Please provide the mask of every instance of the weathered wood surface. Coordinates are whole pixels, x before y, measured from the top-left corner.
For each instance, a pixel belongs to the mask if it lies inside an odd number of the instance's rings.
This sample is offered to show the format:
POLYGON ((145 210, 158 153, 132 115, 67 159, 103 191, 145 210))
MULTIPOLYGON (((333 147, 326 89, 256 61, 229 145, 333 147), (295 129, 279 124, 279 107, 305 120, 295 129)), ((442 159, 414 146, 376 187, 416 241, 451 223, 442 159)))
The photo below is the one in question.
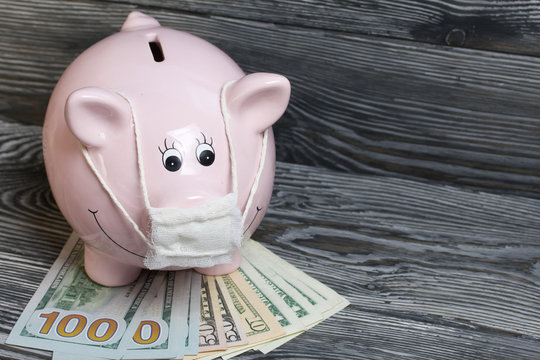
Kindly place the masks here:
MULTIPOLYGON (((350 299, 352 306, 270 354, 265 358, 426 359, 540 359, 540 109, 540 1, 492 2, 470 1, 243 1, 88 1, 0 1, 0 270, 0 359, 50 359, 48 352, 4 346, 4 339, 59 252, 70 231, 52 199, 42 163, 40 127, 51 90, 66 66, 85 48, 118 30, 130 10, 139 10, 156 17, 163 25, 199 35, 228 52, 247 72, 266 71, 282 73, 291 79, 293 90, 290 107, 275 127, 278 163, 275 190, 270 209, 255 237, 280 255, 350 299)), ((257 352, 241 358, 261 358, 257 352)))
MULTIPOLYGON (((450 186, 379 176, 353 175, 301 165, 278 163, 275 189, 269 212, 254 237, 263 242, 275 252, 311 275, 332 287, 351 301, 351 306, 266 357, 278 359, 298 357, 315 358, 373 359, 402 357, 449 359, 536 359, 540 350, 540 244, 537 237, 540 232, 540 200, 513 196, 469 191, 450 186)), ((40 145, 41 127, 1 122, 0 127, 0 187, 2 191, 0 213, 0 288, 0 337, 5 338, 67 239, 70 229, 54 204, 43 168, 40 145)), ((14 349, 1 344, 0 359, 45 359, 51 356, 46 352, 14 349)), ((260 354, 252 353, 240 358, 260 358, 260 354)))
MULTIPOLYGON (((172 13, 181 13, 237 19, 308 28, 410 40, 437 44, 522 54, 539 55, 540 4, 538 0, 517 1, 425 0, 379 0, 375 1, 339 0, 310 1, 284 0, 271 1, 263 0, 239 0, 228 2, 225 6, 222 1, 210 0, 186 1, 167 0, 159 2, 159 9, 172 13)), ((116 0, 115 3, 133 5, 143 8, 156 9, 156 2, 151 0, 116 0)))
MULTIPOLYGON (((194 2, 184 10, 182 3, 167 2, 163 7, 143 5, 137 8, 158 18, 163 25, 194 33, 223 48, 248 72, 263 71, 282 73, 291 79, 293 88, 291 105, 276 129, 278 160, 344 171, 432 180, 540 198, 540 58, 441 46, 362 34, 327 30, 327 25, 315 23, 308 28, 309 19, 325 18, 322 4, 283 2, 272 11, 257 11, 272 6, 239 2, 237 7, 194 2), (268 19, 277 12, 297 21, 292 23, 276 18, 274 23, 268 19), (260 21, 246 20, 251 14, 260 21)), ((0 45, 7 50, 0 53, 0 118, 8 121, 41 124, 50 92, 63 70, 77 54, 98 40, 118 30, 127 13, 136 7, 124 2, 81 1, 67 4, 63 1, 17 2, 0 3, 1 32, 0 45)), ((365 4, 361 2, 355 7, 326 6, 327 12, 339 17, 341 12, 364 13, 365 4)), ((512 8, 494 4, 489 12, 500 8, 499 18, 517 22, 523 14, 511 16, 512 8)), ((395 5, 396 12, 384 13, 391 3, 381 1, 380 13, 400 19, 408 8, 395 5)), ((528 6, 527 16, 534 18, 534 7, 528 6)), ((410 5, 409 10, 419 11, 424 7, 410 5)), ((471 2, 463 9, 474 9, 477 4, 471 2)), ((447 8, 437 2, 439 11, 447 8)), ((328 17, 325 23, 337 22, 328 17)))

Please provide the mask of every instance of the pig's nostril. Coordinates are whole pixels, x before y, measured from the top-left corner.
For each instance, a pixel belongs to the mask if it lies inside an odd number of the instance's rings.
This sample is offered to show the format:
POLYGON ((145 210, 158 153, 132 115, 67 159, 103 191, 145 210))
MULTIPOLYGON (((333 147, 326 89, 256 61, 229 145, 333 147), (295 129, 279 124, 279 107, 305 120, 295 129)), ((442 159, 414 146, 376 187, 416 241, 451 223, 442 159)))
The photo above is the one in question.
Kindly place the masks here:
POLYGON ((155 62, 160 62, 164 61, 164 56, 163 51, 161 45, 159 41, 156 40, 154 41, 149 42, 149 46, 153 56, 155 62))

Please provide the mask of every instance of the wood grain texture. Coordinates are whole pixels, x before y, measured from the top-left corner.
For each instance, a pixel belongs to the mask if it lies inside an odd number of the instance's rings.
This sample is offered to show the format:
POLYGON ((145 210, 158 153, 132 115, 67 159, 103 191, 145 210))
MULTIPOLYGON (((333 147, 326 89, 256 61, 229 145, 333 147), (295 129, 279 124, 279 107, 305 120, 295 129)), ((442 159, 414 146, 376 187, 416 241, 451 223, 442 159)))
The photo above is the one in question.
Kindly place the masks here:
MULTIPOLYGON (((432 185, 380 177, 330 176, 310 168, 288 166, 278 171, 278 185, 262 231, 262 239, 276 245, 275 252, 285 249, 298 261, 296 256, 328 260, 327 267, 334 260, 342 265, 335 270, 339 277, 356 279, 358 284, 348 284, 358 291, 355 296, 361 296, 362 308, 388 312, 407 310, 420 316, 425 313, 459 323, 464 327, 475 326, 527 334, 536 337, 540 336, 538 321, 540 305, 537 300, 539 296, 540 245, 538 241, 540 226, 538 200, 506 197, 484 193, 472 193, 448 186, 432 185), (520 293, 518 303, 523 300, 532 307, 521 317, 512 299, 517 289, 520 293), (420 304, 412 299, 428 296, 420 304), (329 194, 319 198, 310 194, 329 194), (498 302, 506 304, 496 311, 498 302), (521 206, 513 208, 514 201, 521 206), (276 231, 271 225, 275 219, 276 231)), ((334 281, 336 274, 325 274, 322 266, 313 275, 326 277, 322 280, 327 283, 334 281)))
MULTIPOLYGON (((56 207, 46 180, 41 150, 41 126, 50 92, 66 66, 84 49, 118 30, 129 11, 137 9, 157 18, 165 26, 194 33, 228 52, 248 72, 264 71, 285 74, 293 85, 290 107, 275 127, 278 162, 274 195, 268 213, 254 237, 281 256, 350 299, 351 306, 263 358, 426 359, 538 359, 540 352, 540 83, 539 37, 540 1, 527 0, 508 2, 417 0, 342 1, 236 0, 225 3, 212 0, 155 2, 145 0, 83 1, 0 1, 0 182, 0 359, 49 359, 49 352, 5 346, 5 338, 72 231, 56 207)), ((261 354, 250 352, 240 359, 261 359, 261 354)))
MULTIPOLYGON (((381 0, 375 1, 335 0, 313 1, 281 0, 276 1, 260 0, 240 0, 224 3, 216 0, 186 1, 160 1, 159 8, 174 12, 194 14, 205 16, 217 16, 318 29, 418 41, 436 44, 532 55, 536 56, 540 55, 538 44, 540 40, 540 2, 536 0, 522 1, 501 1, 455 0, 451 1, 431 0, 381 0)), ((117 2, 144 7, 155 7, 155 2, 148 0, 120 0, 117 2)))
MULTIPOLYGON (((465 49, 447 48, 420 43, 266 22, 250 21, 236 17, 209 16, 162 7, 139 5, 140 9, 158 18, 163 25, 191 32, 208 40, 225 50, 248 72, 264 71, 281 73, 290 78, 293 88, 291 103, 285 115, 275 127, 279 161, 305 164, 353 173, 364 173, 418 179, 424 179, 540 198, 540 120, 539 116, 540 90, 540 62, 537 58, 465 49)), ((4 19, 0 43, 5 50, 0 56, 0 118, 6 121, 41 124, 50 92, 62 71, 76 55, 96 41, 118 30, 126 15, 135 6, 122 2, 79 1, 66 6, 65 2, 5 2, 0 7, 0 17, 4 19), (48 19, 45 27, 42 19, 48 19)))
MULTIPOLYGON (((355 359, 388 359, 402 357, 417 359, 536 359, 540 350, 540 244, 537 240, 540 232, 540 199, 471 191, 451 186, 387 177, 343 173, 309 166, 278 163, 273 198, 266 217, 254 237, 282 257, 334 289, 351 301, 351 306, 282 347, 264 357, 257 353, 244 354, 240 359, 332 358, 355 359)), ((41 127, 0 122, 0 201, 0 318, 0 340, 5 338, 67 239, 70 230, 55 205, 46 181, 40 148, 41 127)), ((48 359, 49 353, 0 345, 0 359, 48 359)))

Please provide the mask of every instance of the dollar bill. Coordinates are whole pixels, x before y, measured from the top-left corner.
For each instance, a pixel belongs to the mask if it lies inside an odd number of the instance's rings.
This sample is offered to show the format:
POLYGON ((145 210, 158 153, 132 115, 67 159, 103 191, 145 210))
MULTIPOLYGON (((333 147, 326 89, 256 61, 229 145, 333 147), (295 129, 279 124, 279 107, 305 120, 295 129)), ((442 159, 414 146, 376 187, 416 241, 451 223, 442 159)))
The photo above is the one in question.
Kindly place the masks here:
POLYGON ((278 320, 274 317, 272 312, 267 309, 249 285, 243 278, 237 270, 230 274, 221 276, 217 278, 218 284, 221 288, 227 289, 229 295, 245 329, 247 338, 250 344, 270 339, 284 334, 285 332, 278 320))
POLYGON ((60 351, 54 351, 53 353, 52 360, 73 360, 75 355, 76 356, 77 360, 105 360, 108 358, 95 357, 91 355, 84 354, 80 354, 74 355, 73 353, 68 353, 60 351))
POLYGON ((263 265, 245 257, 242 262, 242 270, 245 274, 249 274, 251 280, 255 282, 260 287, 265 287, 270 290, 282 300, 294 313, 297 318, 301 320, 305 327, 308 327, 312 324, 316 323, 322 319, 322 315, 310 301, 305 298, 297 289, 292 286, 284 279, 280 276, 271 268, 260 267, 263 265))
POLYGON ((247 343, 247 337, 237 311, 234 309, 234 305, 225 285, 220 286, 216 276, 209 276, 208 279, 211 293, 216 293, 216 297, 218 300, 220 310, 223 321, 224 331, 227 347, 237 346, 247 343))
POLYGON ((5 343, 16 345, 70 353, 90 354, 94 356, 118 359, 123 356, 124 349, 120 347, 122 338, 136 336, 126 331, 138 328, 131 323, 136 321, 135 316, 145 296, 149 291, 157 273, 145 270, 136 281, 126 286, 113 288, 100 286, 88 278, 83 267, 83 253, 84 245, 77 235, 73 234, 68 240, 62 251, 21 315, 5 343))
MULTIPOLYGON (((172 351, 162 352, 149 346, 126 352, 124 358, 132 359, 143 358, 147 359, 176 357, 181 359, 186 351, 190 351, 196 354, 198 350, 198 325, 200 284, 201 276, 191 271, 170 271, 161 273, 160 279, 156 279, 140 307, 141 311, 136 317, 144 318, 146 321, 159 319, 165 311, 164 310, 170 303, 172 322, 168 341, 175 342, 180 349, 171 356, 172 351), (181 331, 173 330, 177 324, 181 331), (190 349, 190 343, 195 343, 195 347, 190 349), (174 287, 172 295, 170 289, 174 283, 174 287), (189 329, 190 323, 196 331, 189 329), (159 291, 154 290, 160 285, 159 291)), ((71 360, 75 358, 83 360, 105 360, 106 358, 98 357, 91 355, 68 353, 56 350, 53 354, 53 360, 71 360)), ((148 340, 150 335, 149 329, 142 329, 142 333, 138 335, 148 340)), ((153 344, 159 346, 157 341, 153 344)))
POLYGON ((238 271, 222 276, 203 276, 191 270, 179 271, 143 271, 138 279, 125 287, 109 288, 93 283, 85 274, 83 266, 83 242, 73 234, 29 303, 7 339, 8 344, 54 350, 53 360, 81 359, 85 360, 178 358, 207 360, 221 357, 225 360, 252 349, 267 353, 347 306, 349 302, 334 291, 290 264, 253 240, 244 242, 242 264, 238 271))
POLYGON ((251 349, 256 349, 263 344, 290 334, 300 334, 306 327, 291 308, 267 285, 254 269, 247 270, 253 274, 246 274, 242 267, 231 274, 216 277, 219 284, 223 283, 230 295, 237 311, 242 319, 242 323, 246 328, 246 334, 248 338, 248 345, 234 347, 223 351, 219 351, 191 358, 190 359, 210 360, 219 357, 225 359, 233 357, 251 349))
POLYGON ((242 264, 238 271, 254 291, 260 299, 275 316, 287 334, 291 334, 305 330, 305 325, 299 316, 299 312, 303 312, 303 309, 294 306, 296 303, 287 304, 282 297, 278 294, 269 286, 265 283, 264 279, 260 277, 257 271, 250 266, 250 264, 243 259, 242 264))
POLYGON ((200 322, 199 329, 199 352, 211 351, 213 350, 224 349, 227 347, 222 317, 217 297, 217 293, 210 290, 210 286, 209 277, 203 276, 201 284, 200 322))
POLYGON ((196 355, 199 351, 199 324, 200 318, 199 314, 200 310, 200 296, 202 279, 202 275, 192 270, 188 271, 184 271, 186 278, 186 283, 188 287, 189 294, 188 305, 188 312, 185 321, 188 331, 182 338, 183 339, 184 351, 177 357, 180 358, 185 355, 196 355))
MULTIPOLYGON (((249 259, 251 265, 256 264, 257 271, 263 274, 277 284, 281 284, 286 289, 292 289, 293 293, 296 297, 300 296, 306 300, 321 316, 314 321, 306 321, 306 330, 314 326, 349 305, 349 302, 330 288, 313 278, 284 260, 269 250, 259 243, 250 239, 246 241, 242 249, 245 259, 249 259)), ((298 333, 293 333, 258 346, 257 349, 263 353, 267 353, 289 341, 300 334, 298 333)))
POLYGON ((297 290, 327 318, 345 307, 350 303, 347 300, 330 288, 289 263, 272 252, 258 242, 250 239, 244 243, 242 250, 245 257, 258 266, 267 274, 273 274, 282 278, 297 290), (274 270, 279 268, 279 272, 274 270))
POLYGON ((234 346, 225 350, 199 354, 199 356, 189 357, 189 360, 199 359, 202 360, 208 360, 220 357, 224 358, 231 354, 238 355, 253 348, 257 344, 262 343, 277 338, 286 334, 279 322, 263 303, 237 270, 230 274, 216 277, 217 285, 220 289, 226 289, 231 299, 235 313, 237 312, 241 323, 244 328, 248 342, 247 345, 234 346))
POLYGON ((186 337, 188 333, 188 324, 182 319, 187 319, 189 303, 189 289, 185 272, 175 271, 166 271, 157 273, 162 279, 155 278, 152 288, 160 290, 153 292, 151 288, 149 292, 153 297, 146 296, 135 315, 134 320, 130 325, 132 329, 128 329, 127 334, 135 334, 131 337, 124 337, 121 347, 125 348, 124 358, 130 359, 159 358, 172 358, 178 356, 184 352, 184 344, 179 340, 186 337))

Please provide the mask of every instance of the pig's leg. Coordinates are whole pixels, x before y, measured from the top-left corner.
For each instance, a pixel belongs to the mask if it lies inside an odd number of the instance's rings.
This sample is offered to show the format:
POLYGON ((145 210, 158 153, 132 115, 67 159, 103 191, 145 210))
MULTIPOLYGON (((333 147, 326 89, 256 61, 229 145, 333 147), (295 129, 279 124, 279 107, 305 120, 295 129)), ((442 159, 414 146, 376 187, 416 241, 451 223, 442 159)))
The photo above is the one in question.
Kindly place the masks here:
POLYGON ((85 269, 88 276, 94 281, 105 286, 121 286, 129 284, 137 278, 142 268, 136 266, 125 264, 117 261, 113 258, 89 246, 85 246, 84 255, 85 269))
POLYGON ((242 259, 241 250, 236 248, 232 255, 232 262, 229 264, 221 264, 206 268, 193 268, 198 272, 202 274, 209 275, 222 275, 230 273, 236 270, 240 265, 242 259))

